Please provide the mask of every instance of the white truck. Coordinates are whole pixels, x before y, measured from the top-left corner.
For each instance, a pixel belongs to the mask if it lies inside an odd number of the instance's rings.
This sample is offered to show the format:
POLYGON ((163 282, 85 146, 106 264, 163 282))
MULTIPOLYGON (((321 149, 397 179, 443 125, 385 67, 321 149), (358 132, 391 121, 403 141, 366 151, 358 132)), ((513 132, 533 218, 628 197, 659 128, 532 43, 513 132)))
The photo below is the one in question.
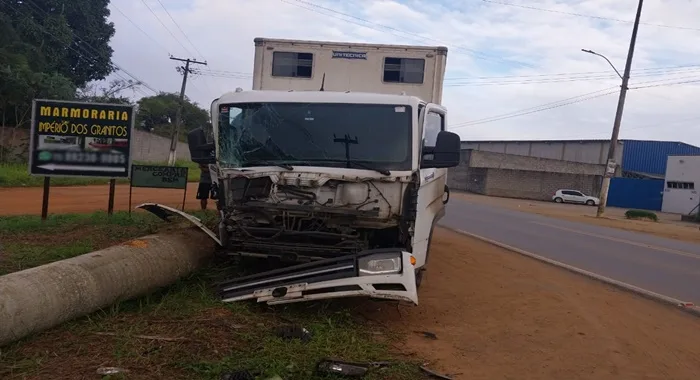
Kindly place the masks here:
POLYGON ((237 89, 212 101, 211 110, 214 143, 207 145, 204 130, 193 131, 188 138, 193 161, 210 164, 220 217, 218 234, 206 229, 196 218, 160 204, 146 204, 139 206, 158 215, 179 214, 201 226, 229 255, 265 258, 293 263, 283 268, 233 279, 220 285, 220 296, 227 302, 249 299, 276 304, 337 297, 364 296, 418 303, 417 290, 429 258, 429 246, 434 226, 443 215, 450 194, 446 184, 447 168, 457 166, 460 156, 460 136, 445 130, 448 111, 440 105, 447 50, 443 47, 406 46, 264 39, 256 37, 253 91, 237 89))

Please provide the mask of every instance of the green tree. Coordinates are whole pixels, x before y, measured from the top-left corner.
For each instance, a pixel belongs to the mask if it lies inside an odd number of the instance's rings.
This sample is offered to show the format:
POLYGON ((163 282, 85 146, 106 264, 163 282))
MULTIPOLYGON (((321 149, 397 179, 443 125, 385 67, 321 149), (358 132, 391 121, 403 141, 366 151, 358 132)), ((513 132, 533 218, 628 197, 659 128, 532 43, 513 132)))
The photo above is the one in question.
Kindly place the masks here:
POLYGON ((2 125, 27 127, 32 98, 75 99, 76 88, 84 86, 91 81, 104 79, 114 69, 110 62, 112 53, 109 42, 114 33, 114 25, 107 21, 109 0, 74 0, 69 2, 62 0, 1 0, 0 5, 0 114, 2 125))
POLYGON ((55 71, 69 78, 78 88, 91 81, 103 79, 114 70, 111 60, 113 50, 108 44, 115 32, 113 23, 106 21, 110 13, 108 8, 109 0, 3 0, 0 4, 0 13, 11 16, 12 24, 20 40, 37 48, 40 55, 44 57, 45 71, 55 71))
MULTIPOLYGON (((175 121, 177 109, 179 104, 179 95, 176 93, 169 93, 161 92, 160 94, 153 96, 141 98, 137 103, 138 109, 136 121, 137 125, 162 135, 169 136, 171 132, 172 125, 175 121)), ((188 132, 196 128, 205 127, 209 120, 209 113, 198 105, 185 97, 182 114, 182 122, 180 132, 184 135, 188 132)))
POLYGON ((27 124, 33 98, 72 98, 75 93, 75 86, 69 79, 57 72, 45 71, 43 57, 35 46, 21 40, 6 14, 0 13, 0 112, 2 119, 2 125, 23 126, 27 124))

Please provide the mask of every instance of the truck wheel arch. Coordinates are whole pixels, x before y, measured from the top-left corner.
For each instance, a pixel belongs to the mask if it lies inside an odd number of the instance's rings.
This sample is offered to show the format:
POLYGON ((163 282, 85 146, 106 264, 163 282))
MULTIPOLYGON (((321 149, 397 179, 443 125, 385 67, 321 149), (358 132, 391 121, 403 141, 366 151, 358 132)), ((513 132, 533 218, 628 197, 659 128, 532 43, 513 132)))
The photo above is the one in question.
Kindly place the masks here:
POLYGON ((416 275, 416 287, 419 288, 422 282, 423 274, 427 265, 430 254, 432 242, 433 233, 439 219, 438 217, 435 217, 431 225, 431 229, 429 234, 426 252, 425 262, 423 266, 417 270, 416 275))

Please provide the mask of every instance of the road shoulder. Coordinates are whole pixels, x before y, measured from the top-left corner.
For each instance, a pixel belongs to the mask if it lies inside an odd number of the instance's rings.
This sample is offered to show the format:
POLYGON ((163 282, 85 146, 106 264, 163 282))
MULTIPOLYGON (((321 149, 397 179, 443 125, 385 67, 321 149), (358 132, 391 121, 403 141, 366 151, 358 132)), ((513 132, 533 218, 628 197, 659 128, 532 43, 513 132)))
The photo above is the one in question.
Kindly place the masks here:
POLYGON ((406 339, 399 348, 404 354, 428 359, 433 367, 445 373, 460 374, 454 378, 486 379, 507 378, 530 379, 590 378, 603 379, 633 378, 638 379, 666 378, 696 379, 700 371, 700 319, 674 309, 468 237, 440 228, 436 233, 433 260, 430 264, 420 296, 421 305, 411 308, 394 309, 385 307, 368 311, 370 315, 383 323, 398 326, 406 333, 406 339), (427 331, 437 334, 438 340, 428 339, 414 331, 427 331))

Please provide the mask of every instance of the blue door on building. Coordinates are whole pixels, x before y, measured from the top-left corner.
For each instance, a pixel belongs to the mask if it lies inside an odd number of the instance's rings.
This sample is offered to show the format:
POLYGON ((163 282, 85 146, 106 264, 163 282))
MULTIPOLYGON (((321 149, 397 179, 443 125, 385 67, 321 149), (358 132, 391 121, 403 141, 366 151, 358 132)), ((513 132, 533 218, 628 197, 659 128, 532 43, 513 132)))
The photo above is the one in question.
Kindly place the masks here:
POLYGON ((662 207, 664 184, 664 179, 644 179, 615 177, 611 179, 608 197, 607 206, 634 209, 640 209, 660 211, 662 207))

